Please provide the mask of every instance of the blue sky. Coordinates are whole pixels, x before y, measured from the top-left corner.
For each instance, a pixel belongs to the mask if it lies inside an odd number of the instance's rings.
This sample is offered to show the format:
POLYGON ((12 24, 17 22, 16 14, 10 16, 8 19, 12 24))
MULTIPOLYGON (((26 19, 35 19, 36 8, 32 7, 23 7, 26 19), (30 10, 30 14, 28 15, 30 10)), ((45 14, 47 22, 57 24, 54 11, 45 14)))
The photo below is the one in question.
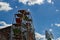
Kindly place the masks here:
MULTIPOLYGON (((29 10, 31 13, 33 19, 33 23, 35 28, 35 31, 43 35, 45 34, 45 30, 49 30, 50 31, 53 33, 55 39, 56 38, 60 38, 60 0, 0 0, 0 22, 3 21, 3 24, 5 22, 7 24, 12 24, 12 21, 14 17, 12 16, 16 13, 17 13, 18 10, 21 9, 29 10)), ((0 24, 1 24, 2 23, 0 23, 0 24)), ((60 39, 59 39, 59 40, 60 40, 60 39)))

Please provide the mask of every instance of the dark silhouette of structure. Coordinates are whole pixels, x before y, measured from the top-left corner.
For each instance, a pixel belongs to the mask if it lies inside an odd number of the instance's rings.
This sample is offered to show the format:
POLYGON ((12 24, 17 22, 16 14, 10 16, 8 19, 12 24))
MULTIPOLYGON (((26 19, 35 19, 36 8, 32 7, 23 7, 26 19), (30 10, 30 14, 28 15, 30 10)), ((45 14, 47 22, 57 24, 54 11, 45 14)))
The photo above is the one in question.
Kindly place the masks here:
POLYGON ((11 34, 12 36, 11 35, 11 40, 35 40, 34 28, 32 22, 32 18, 30 14, 31 13, 25 10, 18 10, 18 12, 19 13, 15 14, 15 23, 13 23, 11 30, 12 30, 11 34), (13 33, 12 34, 12 32, 13 32, 13 33))
POLYGON ((0 29, 0 40, 10 40, 11 34, 10 36, 11 32, 10 34, 11 30, 11 26, 8 26, 8 27, 0 29))
POLYGON ((47 40, 52 40, 53 39, 53 35, 49 30, 49 33, 46 29, 45 34, 45 36, 47 40))

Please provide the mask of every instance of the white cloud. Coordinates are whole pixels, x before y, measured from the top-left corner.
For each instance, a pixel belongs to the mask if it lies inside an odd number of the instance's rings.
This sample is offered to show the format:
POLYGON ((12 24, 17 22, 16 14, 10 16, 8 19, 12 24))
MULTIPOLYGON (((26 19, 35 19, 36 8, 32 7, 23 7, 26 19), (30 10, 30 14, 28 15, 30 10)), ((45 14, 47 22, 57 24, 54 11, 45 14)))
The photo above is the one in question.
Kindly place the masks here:
POLYGON ((54 30, 50 29, 48 30, 51 32, 54 30))
POLYGON ((56 9, 56 13, 57 12, 60 10, 56 9))
POLYGON ((48 3, 54 4, 55 3, 51 0, 47 0, 48 3))
POLYGON ((55 26, 60 27, 60 24, 57 24, 56 22, 55 26))
MULTIPOLYGON (((18 1, 24 4, 33 5, 38 4, 39 5, 44 4, 46 0, 20 0, 18 1)), ((54 4, 55 3, 51 0, 47 0, 48 3, 54 4)))
POLYGON ((30 9, 27 10, 30 11, 30 9))
POLYGON ((29 0, 28 3, 28 5, 32 5, 37 4, 39 5, 44 4, 44 0, 29 0))
POLYGON ((6 24, 6 22, 2 21, 0 21, 0 24, 3 26, 0 26, 0 29, 13 25, 11 24, 6 24))
POLYGON ((51 26, 55 26, 60 27, 60 24, 58 23, 54 23, 56 24, 51 24, 51 26))
POLYGON ((53 0, 51 3, 52 4, 54 4, 53 0))
POLYGON ((19 0, 20 3, 21 1, 21 3, 30 5, 39 4, 40 5, 44 3, 44 0, 19 0))
POLYGON ((7 11, 8 11, 13 9, 11 8, 9 3, 4 2, 0 2, 0 11, 4 11, 2 10, 7 11))
POLYGON ((18 6, 15 6, 15 8, 18 8, 18 6))
POLYGON ((56 40, 60 40, 60 37, 56 39, 56 40))
POLYGON ((40 40, 41 39, 45 40, 45 35, 40 34, 36 32, 35 31, 35 36, 36 40, 40 40))
POLYGON ((51 27, 53 27, 53 24, 51 24, 51 27))
POLYGON ((21 3, 25 4, 29 1, 27 0, 19 0, 19 2, 23 2, 21 3))
POLYGON ((53 1, 51 0, 47 0, 48 3, 51 3, 53 1))
MULTIPOLYGON (((36 32, 35 31, 35 36, 36 40, 47 40, 45 37, 45 35, 40 34, 36 32)), ((57 39, 53 39, 51 40, 55 40, 57 39)), ((60 38, 56 38, 59 39, 60 39, 60 38)))

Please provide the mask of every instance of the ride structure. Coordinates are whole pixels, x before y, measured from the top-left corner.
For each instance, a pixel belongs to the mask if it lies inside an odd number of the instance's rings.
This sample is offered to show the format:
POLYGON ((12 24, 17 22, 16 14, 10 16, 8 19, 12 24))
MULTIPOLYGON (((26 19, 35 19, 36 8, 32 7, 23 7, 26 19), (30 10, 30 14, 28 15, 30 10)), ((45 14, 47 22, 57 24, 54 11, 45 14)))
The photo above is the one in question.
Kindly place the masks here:
POLYGON ((13 22, 15 23, 12 23, 11 32, 11 40, 35 40, 35 35, 33 23, 32 18, 30 12, 29 12, 25 10, 18 10, 18 13, 14 15, 14 21, 13 22))
POLYGON ((45 33, 45 38, 48 40, 52 40, 54 38, 52 33, 51 32, 46 30, 45 33))

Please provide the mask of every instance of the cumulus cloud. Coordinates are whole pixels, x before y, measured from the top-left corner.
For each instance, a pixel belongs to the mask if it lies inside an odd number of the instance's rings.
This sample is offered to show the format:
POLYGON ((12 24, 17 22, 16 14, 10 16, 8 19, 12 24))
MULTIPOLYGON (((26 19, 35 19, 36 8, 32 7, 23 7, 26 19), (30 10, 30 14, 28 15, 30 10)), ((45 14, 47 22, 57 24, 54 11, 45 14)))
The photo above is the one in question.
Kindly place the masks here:
POLYGON ((18 8, 18 6, 15 6, 15 8, 18 8))
POLYGON ((51 27, 53 27, 53 24, 51 24, 51 27))
POLYGON ((51 0, 47 0, 48 3, 54 4, 55 3, 51 0))
POLYGON ((44 3, 44 0, 20 0, 18 1, 24 3, 22 4, 34 5, 35 4, 39 4, 40 5, 44 3))
POLYGON ((27 10, 30 11, 30 9, 27 10))
POLYGON ((60 40, 60 37, 56 39, 56 40, 60 40))
POLYGON ((60 11, 60 10, 56 9, 56 12, 60 11))
POLYGON ((36 40, 41 40, 39 39, 45 40, 45 35, 40 34, 36 32, 35 31, 35 36, 36 40))
POLYGON ((55 26, 60 27, 60 24, 58 23, 54 23, 56 24, 51 24, 51 26, 55 26))
POLYGON ((56 22, 55 26, 60 27, 60 24, 57 24, 56 22))
POLYGON ((2 21, 0 21, 0 25, 3 25, 1 26, 0 27, 0 29, 13 25, 11 24, 7 24, 6 22, 2 21))
POLYGON ((48 3, 51 3, 53 1, 51 0, 47 0, 48 3))
POLYGON ((40 5, 44 3, 44 0, 29 0, 28 5, 32 5, 36 4, 40 5))
MULTIPOLYGON (((38 4, 39 5, 44 4, 46 0, 20 0, 18 1, 24 4, 33 5, 38 4)), ((48 3, 53 3, 51 4, 55 3, 51 0, 47 0, 48 3)))
POLYGON ((23 2, 21 3, 25 4, 29 1, 27 0, 19 0, 19 2, 23 2))
POLYGON ((54 30, 50 29, 48 30, 51 32, 54 30))
POLYGON ((11 8, 9 3, 4 2, 0 2, 0 11, 8 11, 14 9, 12 8, 11 8))

